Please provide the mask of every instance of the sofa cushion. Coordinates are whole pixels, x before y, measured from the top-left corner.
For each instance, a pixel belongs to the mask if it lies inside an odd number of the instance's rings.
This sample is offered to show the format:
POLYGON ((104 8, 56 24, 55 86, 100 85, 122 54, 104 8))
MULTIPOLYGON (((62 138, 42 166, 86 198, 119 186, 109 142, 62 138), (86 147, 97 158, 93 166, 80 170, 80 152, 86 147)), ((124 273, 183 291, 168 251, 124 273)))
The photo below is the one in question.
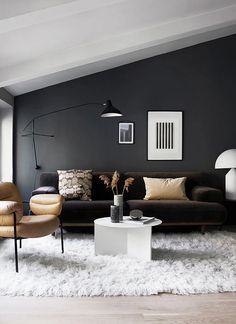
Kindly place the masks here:
POLYGON ((83 200, 91 200, 92 175, 92 170, 80 170, 72 169, 70 170, 59 170, 57 171, 59 176, 59 186, 58 184, 60 194, 67 199, 73 199, 75 198, 83 200))
POLYGON ((110 207, 113 203, 113 200, 93 201, 68 200, 63 203, 63 206, 61 216, 63 222, 70 223, 86 224, 91 223, 97 218, 105 217, 109 217, 110 213, 110 207))
POLYGON ((224 206, 218 203, 208 202, 191 201, 171 200, 150 200, 146 201, 142 200, 129 200, 126 202, 130 210, 139 209, 143 211, 144 216, 155 217, 161 219, 164 225, 173 223, 174 224, 191 224, 197 223, 201 224, 203 223, 222 224, 226 219, 226 210, 224 206))
MULTIPOLYGON (((62 211, 61 216, 63 222, 70 223, 79 223, 77 224, 85 223, 83 224, 93 223, 95 219, 105 217, 110 217, 110 206, 113 205, 113 200, 106 200, 88 201, 72 200, 68 200, 63 203, 62 211)), ((125 203, 123 207, 124 211, 124 215, 128 215, 128 208, 125 203)))
POLYGON ((75 211, 79 213, 80 211, 88 209, 91 210, 100 210, 109 209, 113 202, 112 200, 108 200, 90 201, 72 200, 63 202, 63 212, 65 211, 69 212, 73 212, 75 211))
POLYGON ((145 194, 144 200, 154 200, 167 199, 169 200, 173 199, 178 200, 188 200, 185 193, 185 187, 186 177, 176 178, 152 178, 144 177, 145 186, 146 190, 146 196, 145 194))

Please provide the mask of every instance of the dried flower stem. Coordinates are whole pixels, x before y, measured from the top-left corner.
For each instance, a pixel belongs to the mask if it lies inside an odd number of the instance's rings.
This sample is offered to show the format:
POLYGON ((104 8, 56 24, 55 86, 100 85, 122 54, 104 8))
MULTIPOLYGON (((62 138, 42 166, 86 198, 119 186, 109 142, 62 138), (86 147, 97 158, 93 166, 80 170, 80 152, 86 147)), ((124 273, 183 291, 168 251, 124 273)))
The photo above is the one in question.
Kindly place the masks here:
POLYGON ((126 189, 127 193, 128 191, 129 186, 133 184, 134 178, 130 177, 126 179, 123 187, 122 194, 123 195, 126 189))
MULTIPOLYGON (((112 181, 108 176, 104 175, 100 175, 99 178, 103 181, 106 186, 106 188, 111 188, 114 196, 119 194, 118 189, 118 182, 120 178, 120 174, 116 171, 115 171, 112 177, 112 181)), ((122 196, 124 193, 126 189, 127 193, 128 191, 129 186, 133 184, 134 178, 130 177, 126 179, 125 178, 124 187, 123 185, 122 196)))
POLYGON ((118 186, 117 186, 120 176, 120 174, 116 171, 115 171, 112 177, 111 186, 114 191, 118 196, 118 186))

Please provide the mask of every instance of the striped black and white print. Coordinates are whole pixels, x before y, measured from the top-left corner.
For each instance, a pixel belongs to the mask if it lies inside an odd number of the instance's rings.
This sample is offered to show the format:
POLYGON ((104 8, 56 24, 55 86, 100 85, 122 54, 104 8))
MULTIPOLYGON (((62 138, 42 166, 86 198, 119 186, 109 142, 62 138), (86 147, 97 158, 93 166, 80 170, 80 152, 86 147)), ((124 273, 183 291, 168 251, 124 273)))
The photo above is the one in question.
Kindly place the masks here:
POLYGON ((182 160, 182 127, 183 111, 148 111, 148 160, 182 160))
POLYGON ((172 122, 157 122, 156 125, 156 148, 159 149, 173 149, 174 147, 174 123, 172 122))

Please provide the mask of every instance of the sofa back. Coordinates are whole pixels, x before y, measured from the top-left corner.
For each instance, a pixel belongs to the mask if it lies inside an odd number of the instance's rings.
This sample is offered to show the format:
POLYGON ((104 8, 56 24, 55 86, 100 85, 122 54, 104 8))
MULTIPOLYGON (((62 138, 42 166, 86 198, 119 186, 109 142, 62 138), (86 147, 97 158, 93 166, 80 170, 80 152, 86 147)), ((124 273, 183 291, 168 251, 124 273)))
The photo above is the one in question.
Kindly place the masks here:
MULTIPOLYGON (((119 188, 120 192, 121 192, 124 179, 131 177, 135 178, 133 185, 130 186, 129 191, 125 193, 125 200, 138 199, 143 199, 145 195, 145 185, 142 177, 163 178, 170 178, 187 177, 186 184, 186 193, 189 198, 190 194, 193 187, 197 185, 202 186, 210 186, 215 182, 211 180, 215 175, 207 173, 187 172, 148 172, 128 172, 120 174, 119 188)), ((113 195, 111 189, 107 189, 103 183, 99 178, 100 174, 104 174, 111 178, 114 172, 95 171, 97 172, 93 172, 92 185, 92 200, 113 200, 113 195)), ((58 176, 57 172, 45 172, 40 175, 40 186, 52 186, 58 189, 58 176)))
MULTIPOLYGON (((93 172, 92 185, 92 200, 112 200, 113 198, 112 190, 106 188, 106 187, 103 183, 99 178, 99 176, 103 174, 106 175, 111 178, 113 174, 113 172, 106 172, 103 171, 99 172, 93 172)), ((40 186, 52 186, 56 188, 58 191, 58 181, 59 181, 57 172, 45 172, 40 174, 40 186)))
POLYGON ((129 190, 130 191, 125 194, 125 199, 127 200, 138 199, 143 199, 145 195, 146 192, 143 177, 158 178, 174 178, 185 177, 187 178, 185 187, 187 196, 190 197, 190 194, 193 187, 197 185, 202 186, 210 186, 208 176, 208 174, 201 173, 187 172, 128 172, 124 174, 125 178, 129 177, 133 177, 135 180, 132 186, 130 186, 129 190))
POLYGON ((40 187, 43 186, 52 186, 58 189, 58 181, 59 181, 58 177, 58 173, 56 172, 44 172, 40 174, 40 187))

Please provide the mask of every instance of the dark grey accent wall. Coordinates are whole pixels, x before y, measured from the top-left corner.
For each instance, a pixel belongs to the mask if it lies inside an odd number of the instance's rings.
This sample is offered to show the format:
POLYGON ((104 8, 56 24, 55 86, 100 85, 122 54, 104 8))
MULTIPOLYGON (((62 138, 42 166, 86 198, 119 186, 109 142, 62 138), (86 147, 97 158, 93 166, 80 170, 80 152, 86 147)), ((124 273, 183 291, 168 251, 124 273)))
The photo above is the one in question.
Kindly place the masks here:
POLYGON ((15 144, 14 148, 15 158, 15 179, 23 194, 24 199, 27 199, 40 172, 71 168, 83 168, 99 170, 141 171, 145 170, 172 171, 214 171, 214 164, 217 157, 224 150, 236 147, 236 34, 229 37, 223 38, 155 57, 46 88, 19 96, 15 99, 15 144), (184 110, 184 152, 183 161, 147 161, 147 110, 184 110), (40 114, 73 105, 94 101, 103 102, 108 98, 112 99, 114 104, 123 112, 124 116, 118 119, 110 118, 100 118, 101 109, 91 106, 64 112, 41 119, 36 122, 36 131, 55 134, 55 138, 37 138, 38 157, 41 170, 35 172, 32 145, 32 140, 21 136, 21 131, 26 123, 32 118, 40 114), (135 145, 118 145, 118 125, 119 121, 135 121, 135 145))

